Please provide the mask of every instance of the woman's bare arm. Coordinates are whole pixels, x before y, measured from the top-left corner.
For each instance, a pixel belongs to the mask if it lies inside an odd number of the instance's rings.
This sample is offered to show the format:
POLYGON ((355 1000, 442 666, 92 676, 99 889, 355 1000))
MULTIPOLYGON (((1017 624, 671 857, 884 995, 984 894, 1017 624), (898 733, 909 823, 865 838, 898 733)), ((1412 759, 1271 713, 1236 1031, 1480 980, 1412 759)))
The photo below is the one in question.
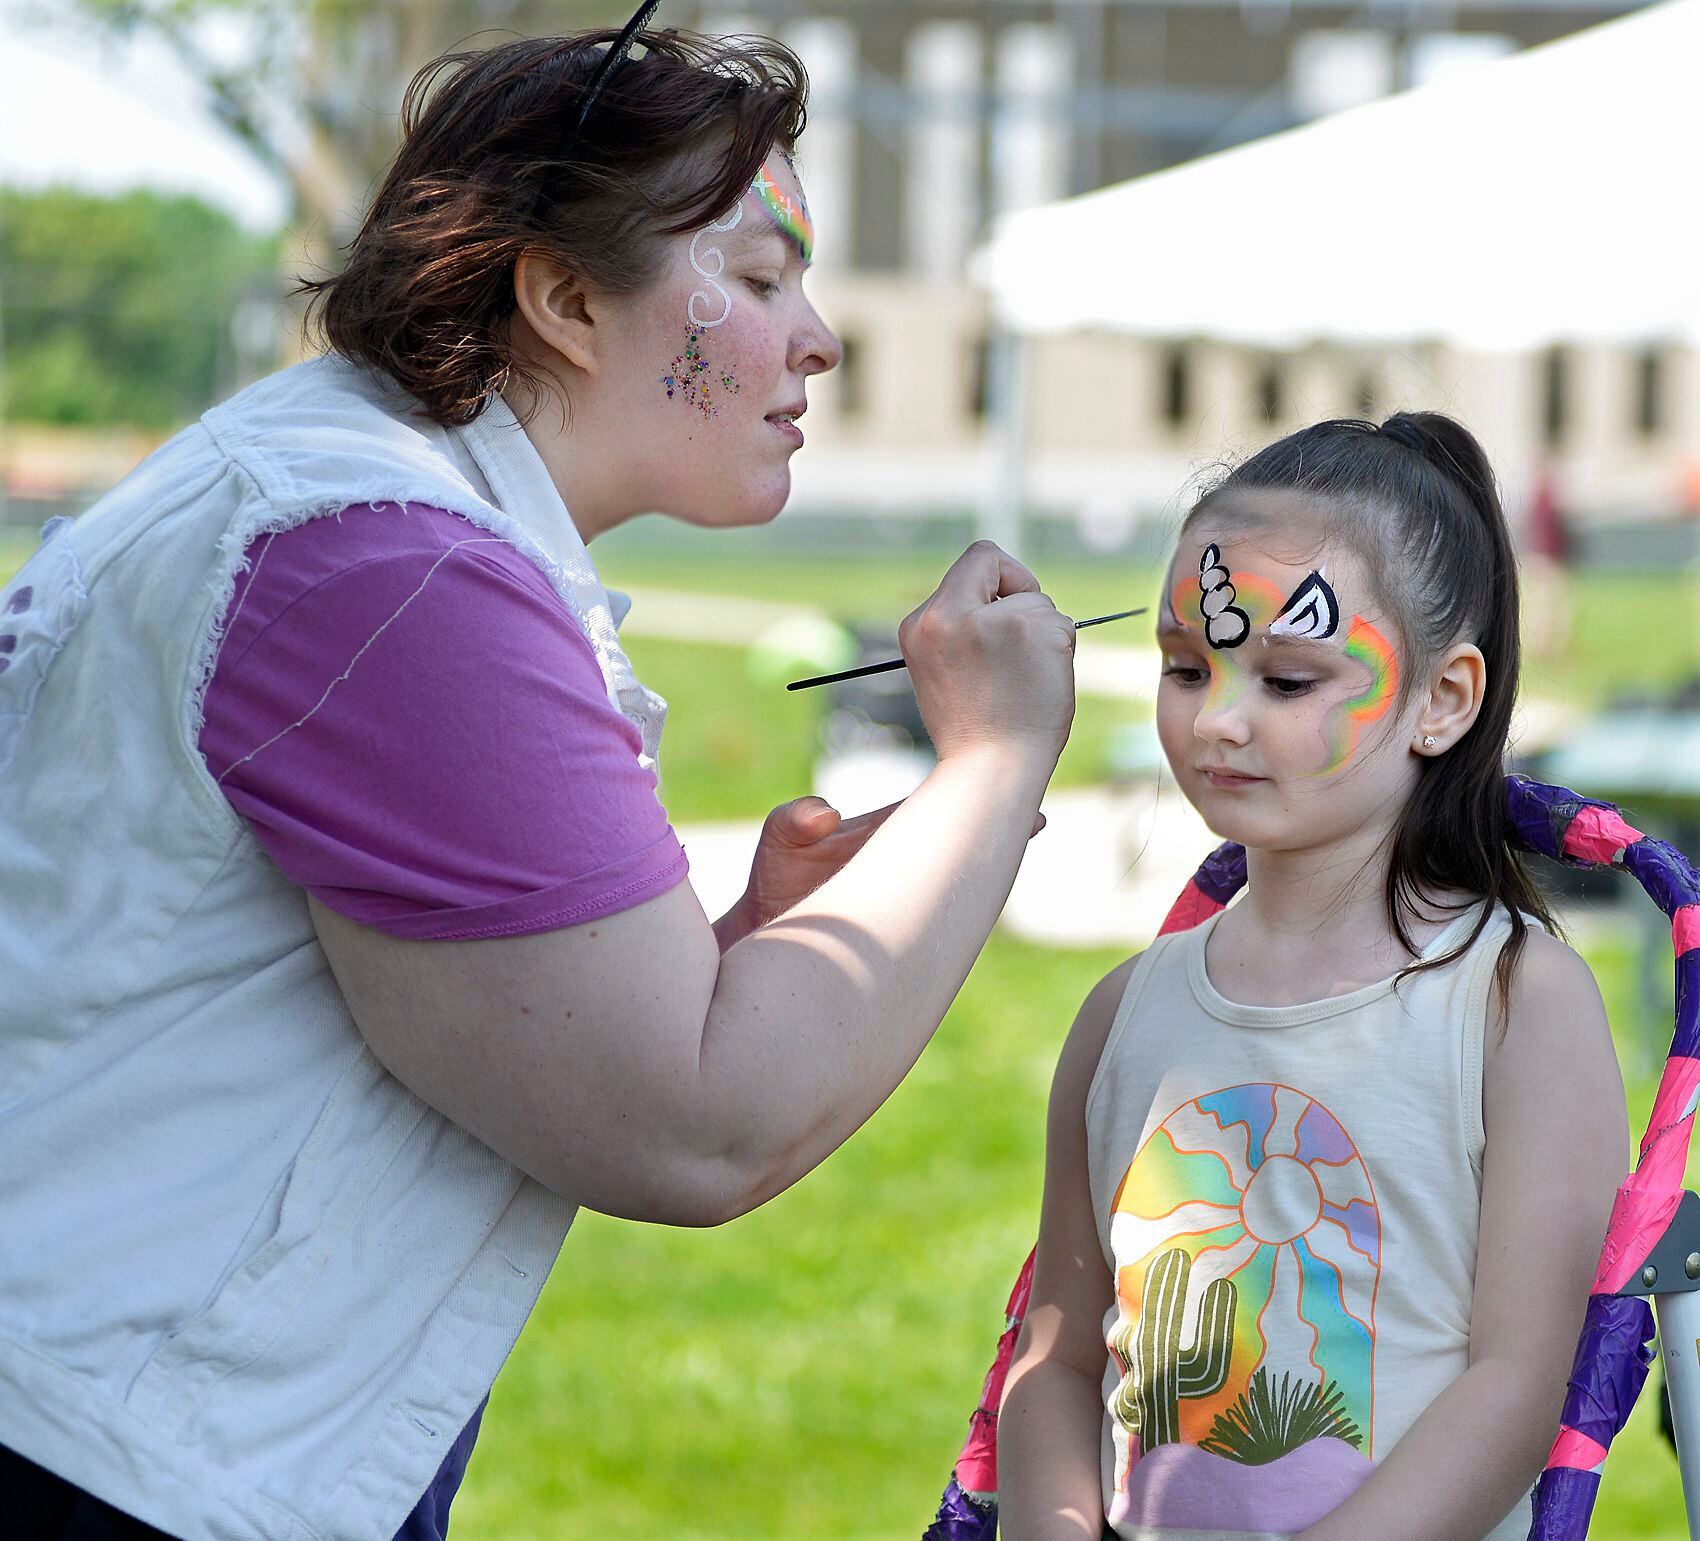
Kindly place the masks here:
POLYGON ((904 629, 904 648, 941 763, 844 868, 780 918, 721 953, 709 922, 687 884, 626 912, 555 932, 500 940, 415 942, 387 937, 313 904, 315 925, 357 1024, 376 1055, 407 1087, 550 1187, 607 1213, 680 1224, 715 1224, 759 1204, 810 1170, 868 1118, 911 1067, 960 987, 1007 898, 1072 713, 1072 626, 1040 593, 1027 571, 984 543, 969 550, 904 629))

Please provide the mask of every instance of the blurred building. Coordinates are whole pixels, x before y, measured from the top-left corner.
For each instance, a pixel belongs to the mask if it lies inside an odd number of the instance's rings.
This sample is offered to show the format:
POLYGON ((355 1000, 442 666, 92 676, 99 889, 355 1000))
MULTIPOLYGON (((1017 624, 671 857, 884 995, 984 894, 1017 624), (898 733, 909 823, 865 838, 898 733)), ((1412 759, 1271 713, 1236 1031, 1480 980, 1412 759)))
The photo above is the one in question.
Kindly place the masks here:
MULTIPOLYGON (((986 309, 967 278, 967 260, 995 215, 1161 169, 1587 26, 1636 7, 1602 0, 1416 0, 1348 6, 1301 0, 753 0, 737 9, 705 4, 689 20, 709 30, 772 32, 798 49, 815 83, 801 166, 822 239, 811 289, 846 344, 843 368, 815 384, 793 507, 800 512, 965 513, 982 504, 1009 464, 990 432, 986 309)), ((1027 501, 1032 511, 1079 520, 1089 540, 1117 546, 1148 517, 1178 508, 1195 476, 1304 420, 1421 405, 1456 412, 1489 442, 1516 508, 1540 490, 1576 515, 1645 518, 1700 511, 1700 362, 1693 350, 1653 337, 1619 348, 1560 346, 1532 355, 1465 356, 1438 345, 1357 349, 1331 344, 1285 353, 1256 352, 1200 337, 1165 341, 1081 334, 1037 342, 1023 393, 1027 501)), ((1235 232, 1230 209, 1202 238, 1245 240, 1248 282, 1256 282, 1257 231, 1235 232)), ((1319 200, 1317 219, 1351 217, 1319 200)))

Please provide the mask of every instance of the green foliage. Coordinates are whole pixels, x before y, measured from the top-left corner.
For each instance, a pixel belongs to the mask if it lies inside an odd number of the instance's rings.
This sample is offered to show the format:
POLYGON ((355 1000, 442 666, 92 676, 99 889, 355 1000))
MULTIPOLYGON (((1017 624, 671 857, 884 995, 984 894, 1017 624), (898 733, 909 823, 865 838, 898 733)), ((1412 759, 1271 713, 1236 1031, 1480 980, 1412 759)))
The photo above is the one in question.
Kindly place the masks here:
POLYGON ((272 293, 276 284, 276 243, 248 236, 226 215, 194 198, 139 192, 108 198, 56 187, 34 192, 0 188, 0 321, 4 324, 5 369, 0 409, 7 420, 82 425, 125 425, 166 430, 197 415, 228 386, 233 360, 230 322, 244 292, 272 293))
POLYGON ((1278 1388, 1267 1370, 1259 1368, 1240 1397, 1224 1413, 1218 1414, 1199 1448, 1246 1465, 1265 1465, 1320 1437, 1340 1439, 1356 1448, 1361 1446, 1362 1434, 1357 1424, 1343 1412, 1344 1394, 1333 1380, 1324 1385, 1283 1373, 1278 1388))

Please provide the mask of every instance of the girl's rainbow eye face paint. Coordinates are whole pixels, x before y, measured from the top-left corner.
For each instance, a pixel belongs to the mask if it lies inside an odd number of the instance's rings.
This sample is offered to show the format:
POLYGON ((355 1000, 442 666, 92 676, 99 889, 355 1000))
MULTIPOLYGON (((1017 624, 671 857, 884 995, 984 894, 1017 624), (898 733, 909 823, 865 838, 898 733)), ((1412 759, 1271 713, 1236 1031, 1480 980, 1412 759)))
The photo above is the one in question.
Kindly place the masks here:
MULTIPOLYGON (((733 374, 709 364, 702 355, 703 333, 724 324, 733 313, 733 297, 723 281, 728 258, 718 238, 740 228, 746 208, 741 201, 721 220, 711 222, 694 234, 688 248, 688 262, 702 286, 691 291, 686 307, 689 331, 686 343, 660 379, 668 399, 678 397, 708 420, 718 416, 721 402, 741 389, 733 374)), ((785 193, 764 162, 750 188, 777 230, 797 248, 805 264, 812 258, 814 234, 807 206, 799 191, 796 199, 785 193)))
MULTIPOLYGON (((1400 673, 1394 646, 1371 622, 1355 614, 1347 627, 1340 628, 1333 589, 1326 589, 1326 603, 1336 607, 1332 626, 1320 612, 1316 623, 1306 627, 1313 639, 1336 648, 1368 675, 1362 688, 1330 709, 1322 729, 1327 747, 1327 759, 1308 776, 1327 777, 1341 770, 1355 755, 1365 728, 1385 716, 1397 699, 1400 673)), ((1261 627, 1266 635, 1279 616, 1299 608, 1296 604, 1322 575, 1314 572, 1292 594, 1256 573, 1230 573, 1234 604, 1245 613, 1253 633, 1261 627)), ((1231 706, 1242 699, 1253 676, 1251 661, 1259 655, 1254 645, 1239 647, 1212 647, 1207 705, 1215 710, 1231 706)), ((1167 599, 1172 620, 1208 636, 1201 578, 1192 575, 1174 582, 1167 599)), ((1295 625, 1289 634, 1302 634, 1295 625)))
MULTIPOLYGON (((1212 660, 1207 706, 1214 711, 1230 708, 1244 697, 1251 675, 1239 655, 1249 650, 1242 648, 1233 650, 1213 647, 1209 649, 1212 660)), ((1278 614, 1286 596, 1277 585, 1254 574, 1233 573, 1234 603, 1245 614, 1252 629, 1268 625, 1278 614)), ((1199 576, 1191 576, 1175 582, 1169 597, 1170 613, 1182 624, 1208 635, 1209 622, 1203 610, 1203 585, 1199 576)))
POLYGON ((1343 653, 1366 670, 1370 677, 1363 690, 1333 709, 1328 729, 1329 759, 1316 775, 1331 775, 1343 767, 1353 756, 1365 727, 1386 715, 1397 696, 1400 676, 1396 653, 1391 643, 1378 629, 1358 615, 1353 617, 1344 644, 1343 653))

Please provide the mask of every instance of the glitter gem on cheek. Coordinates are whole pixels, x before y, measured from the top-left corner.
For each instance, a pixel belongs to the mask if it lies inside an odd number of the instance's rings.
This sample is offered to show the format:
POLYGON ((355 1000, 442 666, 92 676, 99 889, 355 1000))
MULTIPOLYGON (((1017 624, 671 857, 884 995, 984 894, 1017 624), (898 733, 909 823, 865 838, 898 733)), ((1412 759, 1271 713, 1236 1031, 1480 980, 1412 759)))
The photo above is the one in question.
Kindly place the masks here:
POLYGON ((693 330, 688 337, 682 353, 674 358, 667 373, 660 377, 668 398, 680 397, 688 405, 699 411, 706 421, 719 415, 719 401, 726 395, 738 394, 740 386, 731 374, 711 366, 701 353, 701 331, 693 330))
POLYGON ((1332 710, 1327 731, 1329 759, 1315 775, 1330 775, 1342 768, 1354 755, 1365 727, 1383 717, 1393 704, 1398 692, 1400 675, 1396 655, 1390 642, 1376 627, 1354 615, 1343 647, 1344 654, 1367 671, 1369 678, 1364 689, 1332 710))

